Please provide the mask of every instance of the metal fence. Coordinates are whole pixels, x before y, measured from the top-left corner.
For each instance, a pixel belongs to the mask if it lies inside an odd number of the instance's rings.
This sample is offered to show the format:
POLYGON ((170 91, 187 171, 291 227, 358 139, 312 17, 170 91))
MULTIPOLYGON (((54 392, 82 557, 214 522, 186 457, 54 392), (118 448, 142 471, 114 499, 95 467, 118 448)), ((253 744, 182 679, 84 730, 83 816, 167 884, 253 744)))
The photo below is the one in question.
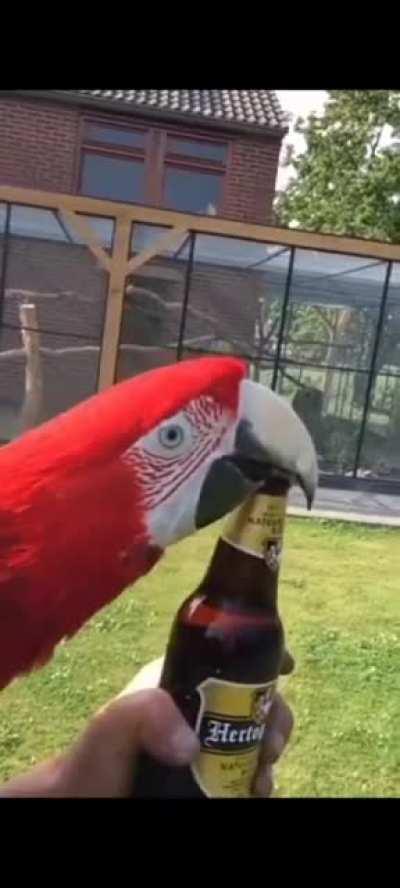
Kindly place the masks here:
POLYGON ((56 195, 4 187, 0 187, 0 438, 3 442, 112 383, 150 368, 204 354, 234 354, 247 358, 252 376, 288 397, 311 431, 317 447, 322 475, 352 479, 363 478, 400 484, 400 246, 238 223, 64 195, 56 195))

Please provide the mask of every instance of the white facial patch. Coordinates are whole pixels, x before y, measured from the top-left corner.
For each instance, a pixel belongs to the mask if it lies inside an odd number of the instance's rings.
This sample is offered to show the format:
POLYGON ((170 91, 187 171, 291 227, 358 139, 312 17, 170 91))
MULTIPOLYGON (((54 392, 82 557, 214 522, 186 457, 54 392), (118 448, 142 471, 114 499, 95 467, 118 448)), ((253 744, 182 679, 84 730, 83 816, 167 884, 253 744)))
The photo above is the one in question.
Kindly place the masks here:
POLYGON ((162 422, 156 429, 139 439, 121 458, 133 466, 141 487, 142 495, 141 503, 146 511, 149 534, 154 543, 164 549, 169 544, 195 531, 195 515, 202 485, 212 462, 220 456, 232 452, 236 427, 236 417, 211 396, 200 396, 183 410, 162 422))

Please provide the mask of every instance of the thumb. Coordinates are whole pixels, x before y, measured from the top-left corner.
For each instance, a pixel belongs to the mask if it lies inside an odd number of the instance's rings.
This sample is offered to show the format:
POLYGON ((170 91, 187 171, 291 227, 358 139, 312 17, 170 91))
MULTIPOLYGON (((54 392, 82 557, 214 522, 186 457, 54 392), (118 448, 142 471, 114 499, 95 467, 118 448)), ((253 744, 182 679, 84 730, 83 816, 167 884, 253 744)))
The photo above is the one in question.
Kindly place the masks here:
POLYGON ((131 795, 136 760, 140 752, 144 751, 153 757, 168 764, 177 766, 188 764, 196 757, 199 747, 197 738, 177 708, 169 694, 158 688, 140 691, 118 698, 96 716, 77 743, 65 758, 61 769, 60 788, 64 795, 87 797, 122 797, 131 795))

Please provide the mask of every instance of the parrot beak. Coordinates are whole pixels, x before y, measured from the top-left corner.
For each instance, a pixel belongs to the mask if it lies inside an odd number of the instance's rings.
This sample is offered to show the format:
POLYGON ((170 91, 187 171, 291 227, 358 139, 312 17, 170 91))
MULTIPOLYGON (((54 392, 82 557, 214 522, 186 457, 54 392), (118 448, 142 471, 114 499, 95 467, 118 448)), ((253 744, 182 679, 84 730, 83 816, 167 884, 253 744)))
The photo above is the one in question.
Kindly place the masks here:
POLYGON ((317 456, 312 440, 305 426, 288 402, 266 387, 245 379, 241 384, 238 417, 233 452, 221 455, 211 464, 202 486, 195 518, 196 527, 203 527, 218 519, 233 509, 248 496, 257 491, 270 478, 276 477, 285 478, 289 484, 299 483, 304 492, 308 507, 311 508, 318 482, 317 456))

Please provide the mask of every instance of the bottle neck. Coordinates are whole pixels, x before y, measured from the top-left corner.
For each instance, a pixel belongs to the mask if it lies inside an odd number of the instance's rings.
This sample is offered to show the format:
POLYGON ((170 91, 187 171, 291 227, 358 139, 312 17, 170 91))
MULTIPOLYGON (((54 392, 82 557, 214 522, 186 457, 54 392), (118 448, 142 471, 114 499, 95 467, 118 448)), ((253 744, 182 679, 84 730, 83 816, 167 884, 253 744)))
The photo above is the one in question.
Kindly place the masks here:
POLYGON ((271 480, 256 494, 249 498, 229 516, 214 552, 206 575, 201 585, 202 589, 206 588, 208 597, 215 600, 228 597, 232 600, 238 600, 248 605, 276 608, 277 593, 280 563, 283 541, 289 484, 280 480, 271 480))

